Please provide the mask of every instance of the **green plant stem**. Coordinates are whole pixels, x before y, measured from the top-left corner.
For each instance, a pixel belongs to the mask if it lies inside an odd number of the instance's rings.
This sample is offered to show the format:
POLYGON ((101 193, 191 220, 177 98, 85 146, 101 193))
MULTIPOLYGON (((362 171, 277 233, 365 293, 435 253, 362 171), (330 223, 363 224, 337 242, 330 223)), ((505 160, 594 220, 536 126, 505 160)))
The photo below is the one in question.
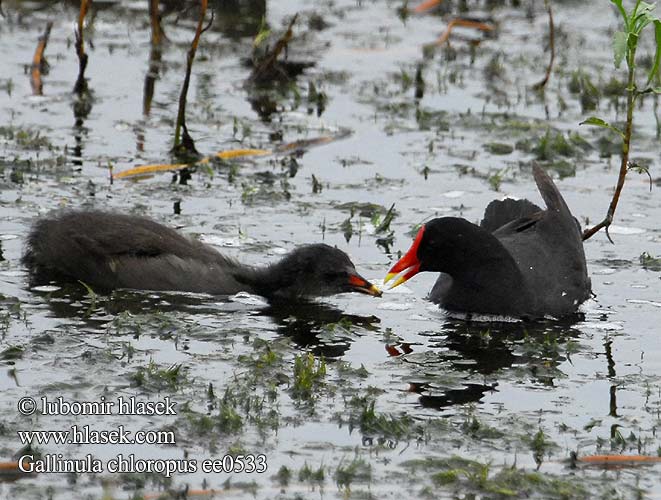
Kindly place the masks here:
POLYGON ((605 218, 600 222, 591 228, 587 229, 583 232, 583 240, 587 240, 604 227, 606 234, 611 244, 613 241, 608 233, 608 229, 612 222, 617 205, 624 185, 629 163, 629 154, 633 123, 633 113, 636 97, 635 72, 635 48, 630 51, 629 56, 627 61, 629 70, 628 74, 627 97, 627 113, 626 126, 622 146, 622 152, 620 169, 616 187, 605 218))

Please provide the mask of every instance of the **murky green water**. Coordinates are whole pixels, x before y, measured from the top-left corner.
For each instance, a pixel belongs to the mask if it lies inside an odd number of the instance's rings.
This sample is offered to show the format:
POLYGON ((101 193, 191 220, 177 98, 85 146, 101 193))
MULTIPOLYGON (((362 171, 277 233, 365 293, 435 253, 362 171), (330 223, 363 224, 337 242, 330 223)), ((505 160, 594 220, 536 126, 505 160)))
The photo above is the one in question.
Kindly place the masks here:
MULTIPOLYGON (((150 58, 148 2, 96 2, 87 29, 91 99, 81 102, 71 93, 77 72, 72 29, 78 7, 67 2, 3 2, 0 27, 4 51, 0 61, 0 371, 0 460, 9 462, 21 448, 18 430, 68 430, 72 425, 175 432, 175 445, 38 445, 40 453, 79 459, 90 453, 106 465, 120 454, 145 459, 196 461, 248 454, 265 454, 266 473, 114 474, 38 474, 0 483, 3 498, 149 498, 188 487, 191 498, 220 489, 226 498, 446 498, 551 497, 656 498, 661 491, 658 464, 618 468, 570 467, 569 454, 658 454, 661 447, 656 431, 661 407, 659 329, 661 301, 658 265, 641 265, 640 254, 661 255, 658 179, 650 193, 647 176, 630 175, 612 231, 615 246, 598 234, 585 245, 595 298, 583 306, 584 319, 574 322, 479 324, 449 317, 423 299, 436 277, 424 274, 379 299, 349 294, 289 308, 270 307, 258 298, 127 292, 91 297, 80 290, 30 290, 19 257, 31 222, 39 215, 60 207, 92 207, 144 214, 223 246, 222 250, 250 264, 269 262, 300 243, 324 241, 348 251, 362 275, 378 281, 410 242, 413 226, 437 214, 454 214, 478 222, 488 201, 507 195, 539 201, 529 170, 534 159, 561 175, 558 185, 580 222, 599 220, 606 211, 619 162, 607 132, 577 126, 589 114, 622 121, 624 105, 602 90, 614 74, 609 40, 618 23, 609 3, 555 2, 557 63, 544 95, 529 89, 545 74, 547 18, 542 2, 524 2, 519 8, 469 2, 470 15, 491 19, 498 30, 488 38, 472 30, 455 28, 450 44, 424 59, 422 46, 438 37, 458 7, 445 5, 446 15, 399 16, 403 2, 363 1, 214 2, 215 21, 200 43, 190 90, 187 123, 199 151, 207 154, 231 148, 266 148, 350 129, 351 137, 311 149, 299 158, 268 157, 199 169, 187 180, 173 173, 110 184, 108 170, 168 161, 187 48, 194 30, 196 9, 166 14, 163 24, 167 37, 149 114, 142 111, 150 58), (300 14, 290 58, 315 64, 277 93, 251 91, 243 85, 250 71, 243 65, 262 17, 277 31, 296 11, 300 14), (177 403, 175 416, 21 416, 16 405, 22 397, 57 399, 72 401, 171 400, 177 403), (51 71, 43 77, 43 96, 33 96, 28 70, 38 38, 49 19, 54 23, 46 53, 51 71), (375 234, 375 221, 395 202, 397 214, 389 233, 375 234), (424 81, 423 96, 415 82, 418 68, 424 81), (311 99, 311 83, 326 99, 311 99)), ((637 112, 633 159, 656 163, 660 160, 656 101, 647 96, 637 112)))

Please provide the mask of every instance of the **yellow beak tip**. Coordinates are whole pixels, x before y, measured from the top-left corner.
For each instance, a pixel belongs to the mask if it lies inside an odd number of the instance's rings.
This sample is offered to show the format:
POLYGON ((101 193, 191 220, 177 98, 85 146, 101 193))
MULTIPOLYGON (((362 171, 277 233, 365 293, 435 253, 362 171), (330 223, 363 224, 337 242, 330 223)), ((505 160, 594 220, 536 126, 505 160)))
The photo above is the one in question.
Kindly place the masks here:
POLYGON ((390 289, 392 289, 400 285, 406 281, 407 281, 407 278, 403 276, 400 276, 390 287, 390 289))
POLYGON ((387 283, 397 275, 397 273, 388 273, 385 277, 383 281, 384 285, 387 283))

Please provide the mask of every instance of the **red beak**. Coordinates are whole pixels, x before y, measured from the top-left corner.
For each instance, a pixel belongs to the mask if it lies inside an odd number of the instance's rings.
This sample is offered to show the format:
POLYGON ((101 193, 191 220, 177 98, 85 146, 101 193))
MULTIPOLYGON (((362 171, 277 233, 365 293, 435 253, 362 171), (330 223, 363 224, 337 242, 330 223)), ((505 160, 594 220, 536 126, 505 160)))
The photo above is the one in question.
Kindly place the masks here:
POLYGON ((377 297, 381 297, 382 293, 376 286, 369 282, 359 275, 355 274, 349 275, 349 283, 352 289, 357 292, 362 293, 368 294, 377 297))
POLYGON ((419 272, 421 264, 417 256, 417 252, 423 236, 425 228, 424 224, 419 231, 412 245, 406 253, 390 270, 384 280, 384 285, 398 274, 404 271, 407 271, 397 279, 390 288, 394 288, 399 285, 405 282, 419 272))

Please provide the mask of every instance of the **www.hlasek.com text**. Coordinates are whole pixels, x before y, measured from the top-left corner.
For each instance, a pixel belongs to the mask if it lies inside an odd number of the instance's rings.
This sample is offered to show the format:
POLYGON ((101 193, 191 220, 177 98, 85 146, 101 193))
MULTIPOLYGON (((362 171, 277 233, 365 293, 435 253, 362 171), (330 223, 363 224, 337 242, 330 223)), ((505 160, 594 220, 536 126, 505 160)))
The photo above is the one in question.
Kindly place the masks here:
POLYGON ((67 430, 48 430, 16 431, 22 445, 42 445, 53 444, 57 445, 72 444, 176 444, 176 439, 174 431, 157 430, 153 431, 144 431, 140 430, 133 433, 121 425, 111 430, 95 430, 88 425, 73 425, 67 430))

